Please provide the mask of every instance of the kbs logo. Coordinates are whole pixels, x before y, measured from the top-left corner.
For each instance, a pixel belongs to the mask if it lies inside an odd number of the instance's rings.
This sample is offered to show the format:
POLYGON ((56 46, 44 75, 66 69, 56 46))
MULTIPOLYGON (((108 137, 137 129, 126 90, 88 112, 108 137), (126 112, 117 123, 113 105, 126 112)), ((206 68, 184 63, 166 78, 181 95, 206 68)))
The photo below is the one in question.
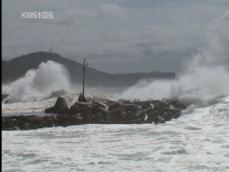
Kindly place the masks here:
POLYGON ((21 18, 24 19, 53 19, 54 17, 54 12, 22 12, 21 14, 21 18))

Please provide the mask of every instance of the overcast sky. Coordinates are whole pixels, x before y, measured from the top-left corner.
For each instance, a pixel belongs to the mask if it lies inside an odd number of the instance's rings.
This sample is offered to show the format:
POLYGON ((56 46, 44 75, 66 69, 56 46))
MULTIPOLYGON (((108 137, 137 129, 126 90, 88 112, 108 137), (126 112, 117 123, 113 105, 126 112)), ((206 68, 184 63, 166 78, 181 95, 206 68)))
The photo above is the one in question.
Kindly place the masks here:
MULTIPOLYGON (((200 47, 204 46, 209 39, 208 34, 213 31, 212 29, 215 23, 224 16, 229 22, 229 0, 63 0, 3 0, 3 26, 2 37, 3 59, 9 59, 20 55, 38 51, 47 51, 51 50, 60 54, 64 57, 79 61, 85 56, 90 62, 92 67, 109 72, 148 72, 153 70, 158 71, 179 71, 182 65, 194 57, 200 51, 200 47), (54 20, 44 20, 40 19, 28 20, 21 18, 21 13, 27 11, 50 11, 54 12, 54 20)), ((229 41, 224 43, 226 43, 229 50, 229 41)))

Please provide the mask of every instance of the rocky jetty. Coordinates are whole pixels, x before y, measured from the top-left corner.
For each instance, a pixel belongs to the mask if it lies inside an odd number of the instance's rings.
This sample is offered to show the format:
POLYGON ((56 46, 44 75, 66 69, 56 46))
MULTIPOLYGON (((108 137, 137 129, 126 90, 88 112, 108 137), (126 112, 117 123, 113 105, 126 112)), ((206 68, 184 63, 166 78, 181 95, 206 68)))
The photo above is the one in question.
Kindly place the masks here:
POLYGON ((45 109, 46 116, 14 116, 2 117, 2 130, 29 129, 34 129, 46 127, 61 126, 77 125, 82 124, 128 124, 159 123, 163 123, 172 119, 180 116, 182 110, 186 108, 184 104, 176 100, 154 100, 142 101, 136 100, 132 101, 128 100, 121 100, 115 101, 104 99, 103 100, 94 98, 88 99, 85 98, 80 95, 78 101, 73 105, 69 107, 63 97, 58 97, 56 102, 54 106, 49 108, 45 109))

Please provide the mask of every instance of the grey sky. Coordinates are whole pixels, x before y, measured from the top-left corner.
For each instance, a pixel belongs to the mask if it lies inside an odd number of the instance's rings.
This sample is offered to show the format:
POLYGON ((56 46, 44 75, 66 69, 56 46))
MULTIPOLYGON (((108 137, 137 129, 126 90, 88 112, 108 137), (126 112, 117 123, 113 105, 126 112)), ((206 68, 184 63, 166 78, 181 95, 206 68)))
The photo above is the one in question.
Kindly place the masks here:
MULTIPOLYGON (((229 0, 67 0, 63 1, 59 0, 3 0, 3 45, 3 58, 8 59, 20 55, 38 51, 49 51, 51 49, 65 57, 80 61, 82 57, 88 58, 91 63, 92 67, 105 71, 112 72, 146 72, 154 70, 167 71, 180 71, 182 64, 192 59, 202 46, 204 46, 209 39, 208 35, 212 30, 214 23, 223 16, 228 15, 229 7, 229 0), (54 11, 54 20, 29 20, 21 19, 21 12, 26 11, 54 11)), ((229 45, 229 40, 225 38, 225 45, 229 45)), ((228 22, 228 17, 225 18, 228 22)))

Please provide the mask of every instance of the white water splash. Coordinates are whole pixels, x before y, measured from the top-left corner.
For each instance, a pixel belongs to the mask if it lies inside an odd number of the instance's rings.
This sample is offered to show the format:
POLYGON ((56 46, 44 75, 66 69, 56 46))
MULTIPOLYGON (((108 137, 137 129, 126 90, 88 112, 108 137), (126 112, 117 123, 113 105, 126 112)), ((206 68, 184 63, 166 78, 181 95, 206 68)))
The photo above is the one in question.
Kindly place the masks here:
POLYGON ((26 72, 25 76, 16 80, 8 85, 3 85, 3 92, 8 94, 10 95, 8 99, 8 101, 12 102, 19 101, 26 101, 39 100, 44 98, 51 94, 53 91, 64 90, 69 90, 71 87, 68 70, 62 65, 52 61, 46 61, 48 62, 43 62, 39 65, 38 69, 32 69, 26 72))
POLYGON ((153 99, 172 98, 176 98, 180 99, 189 103, 193 103, 201 105, 206 105, 210 103, 220 96, 229 95, 229 51, 228 47, 229 37, 229 22, 228 18, 229 14, 224 15, 224 16, 213 22, 211 28, 207 34, 206 44, 201 47, 199 52, 188 65, 183 73, 174 80, 141 81, 134 86, 129 88, 119 95, 115 96, 127 99, 153 99))
POLYGON ((229 76, 227 70, 221 67, 215 67, 214 69, 210 69, 206 67, 202 67, 196 69, 193 71, 182 76, 175 80, 170 81, 162 80, 149 82, 145 81, 141 81, 136 85, 128 89, 118 96, 122 98, 134 99, 138 98, 144 100, 151 99, 174 98, 179 99, 188 103, 195 103, 201 105, 205 105, 210 103, 214 100, 220 96, 227 95, 229 94, 229 76))

